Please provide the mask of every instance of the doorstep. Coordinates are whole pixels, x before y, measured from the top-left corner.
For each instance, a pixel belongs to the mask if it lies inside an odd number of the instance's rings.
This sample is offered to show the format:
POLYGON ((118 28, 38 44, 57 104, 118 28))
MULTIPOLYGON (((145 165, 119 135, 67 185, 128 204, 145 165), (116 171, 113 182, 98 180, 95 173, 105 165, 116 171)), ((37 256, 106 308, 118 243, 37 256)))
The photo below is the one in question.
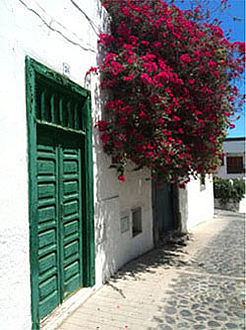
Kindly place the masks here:
POLYGON ((100 288, 103 286, 97 286, 95 285, 94 287, 86 288, 82 288, 78 290, 78 291, 68 298, 60 305, 55 309, 47 316, 43 319, 41 320, 40 325, 40 329, 43 330, 52 330, 57 329, 59 325, 84 302, 91 296, 100 288))

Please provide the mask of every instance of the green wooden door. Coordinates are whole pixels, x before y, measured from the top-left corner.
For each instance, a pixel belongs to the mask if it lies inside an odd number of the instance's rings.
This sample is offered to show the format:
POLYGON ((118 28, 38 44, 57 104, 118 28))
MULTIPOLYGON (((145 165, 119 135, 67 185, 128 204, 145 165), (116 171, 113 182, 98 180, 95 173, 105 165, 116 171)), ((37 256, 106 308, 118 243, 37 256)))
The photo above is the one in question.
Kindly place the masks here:
POLYGON ((42 318, 48 314, 59 304, 74 291, 83 285, 83 244, 82 240, 83 234, 82 197, 83 158, 82 143, 81 138, 72 133, 60 134, 53 129, 40 127, 37 131, 37 181, 38 203, 38 236, 39 248, 38 253, 39 275, 39 317, 42 318))
POLYGON ((91 112, 90 93, 70 80, 28 57, 26 57, 26 92, 28 135, 29 173, 29 207, 30 229, 30 256, 33 329, 39 329, 40 321, 77 289, 84 286, 88 287, 95 284, 94 231, 93 206, 93 190, 91 124, 91 112))

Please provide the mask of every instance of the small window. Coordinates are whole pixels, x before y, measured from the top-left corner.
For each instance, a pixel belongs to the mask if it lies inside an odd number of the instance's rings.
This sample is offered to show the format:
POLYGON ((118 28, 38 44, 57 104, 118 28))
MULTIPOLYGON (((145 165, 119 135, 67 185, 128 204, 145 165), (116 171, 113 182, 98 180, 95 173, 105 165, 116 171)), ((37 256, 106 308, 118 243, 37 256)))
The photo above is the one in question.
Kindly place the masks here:
POLYGON ((132 210, 132 236, 134 237, 140 233, 142 232, 142 221, 141 208, 137 208, 137 209, 132 210))
POLYGON ((244 172, 243 167, 243 157, 239 156, 234 156, 236 157, 227 157, 227 172, 228 174, 233 173, 242 173, 244 172))

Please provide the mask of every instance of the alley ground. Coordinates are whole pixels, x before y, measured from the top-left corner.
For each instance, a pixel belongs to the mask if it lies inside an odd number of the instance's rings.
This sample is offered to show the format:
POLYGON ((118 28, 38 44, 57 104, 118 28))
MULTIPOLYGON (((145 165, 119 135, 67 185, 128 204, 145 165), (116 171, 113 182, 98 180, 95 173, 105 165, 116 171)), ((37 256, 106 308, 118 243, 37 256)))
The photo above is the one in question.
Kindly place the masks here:
POLYGON ((202 224, 194 228, 188 238, 185 236, 177 238, 167 237, 158 248, 131 262, 118 272, 114 277, 67 318, 57 329, 61 330, 118 329, 144 330, 149 329, 185 329, 245 329, 245 216, 241 214, 222 211, 217 211, 213 220, 202 224))

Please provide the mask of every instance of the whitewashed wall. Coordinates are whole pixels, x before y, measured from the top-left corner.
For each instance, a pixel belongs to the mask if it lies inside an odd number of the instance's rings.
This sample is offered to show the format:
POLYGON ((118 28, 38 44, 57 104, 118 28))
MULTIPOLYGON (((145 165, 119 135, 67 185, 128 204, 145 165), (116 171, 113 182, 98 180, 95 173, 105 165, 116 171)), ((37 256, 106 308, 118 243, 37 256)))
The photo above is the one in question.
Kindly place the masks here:
POLYGON ((224 179, 233 178, 245 178, 245 173, 227 173, 227 168, 226 157, 229 156, 242 156, 243 158, 243 164, 245 169, 245 140, 230 140, 226 141, 223 144, 223 151, 226 155, 224 157, 224 165, 220 167, 219 172, 218 170, 217 176, 218 176, 224 179))
POLYGON ((179 189, 179 204, 180 208, 181 218, 182 231, 186 232, 188 229, 188 231, 193 227, 202 222, 212 219, 214 214, 214 204, 213 187, 213 183, 212 176, 207 175, 205 179, 205 185, 201 185, 200 179, 192 179, 187 185, 185 189, 179 189))
MULTIPOLYGON (((28 182, 27 155, 27 134, 25 92, 25 55, 29 56, 62 74, 64 62, 70 66, 70 79, 82 86, 92 90, 93 116, 94 121, 100 118, 100 95, 94 79, 88 83, 84 82, 85 73, 92 66, 96 66, 98 61, 97 38, 97 33, 102 30, 105 23, 105 12, 101 9, 99 0, 38 0, 2 0, 0 4, 0 20, 1 24, 0 35, 0 65, 1 69, 0 92, 0 157, 1 161, 0 172, 0 215, 1 219, 0 242, 0 330, 22 330, 31 329, 30 271, 29 256, 28 182)), ((129 169, 127 176, 127 183, 120 183, 116 181, 114 171, 108 169, 108 158, 103 154, 99 141, 98 133, 94 131, 93 147, 94 169, 95 228, 96 246, 96 287, 100 286, 107 277, 126 261, 151 248, 153 244, 152 240, 151 183, 147 172, 132 173, 129 169), (143 232, 132 239, 131 230, 123 234, 120 233, 120 213, 130 213, 131 209, 141 206, 143 211, 143 232)), ((78 301, 76 297, 84 298, 91 294, 92 289, 84 289, 83 293, 79 293, 64 304, 68 308, 75 308, 78 301)), ((56 315, 66 314, 64 308, 56 315)), ((55 329, 54 322, 50 329, 55 329)))
MULTIPOLYGON (((104 181, 97 181, 100 187, 96 190, 101 197, 96 199, 95 210, 98 220, 96 226, 96 243, 97 255, 96 264, 98 268, 97 273, 97 282, 107 279, 109 275, 114 273, 118 268, 131 259, 145 252, 153 247, 152 211, 151 198, 151 183, 148 171, 132 172, 132 169, 129 169, 126 174, 126 183, 118 183, 109 187, 109 178, 104 181), (132 235, 132 226, 131 211, 140 206, 142 210, 142 233, 134 237, 132 235), (120 219, 125 216, 129 216, 130 228, 125 232, 121 234, 120 219)), ((112 172, 112 182, 115 182, 114 172, 112 172)), ((107 172, 106 168, 100 168, 100 171, 107 172)), ((102 155, 103 158, 107 156, 102 155)))

